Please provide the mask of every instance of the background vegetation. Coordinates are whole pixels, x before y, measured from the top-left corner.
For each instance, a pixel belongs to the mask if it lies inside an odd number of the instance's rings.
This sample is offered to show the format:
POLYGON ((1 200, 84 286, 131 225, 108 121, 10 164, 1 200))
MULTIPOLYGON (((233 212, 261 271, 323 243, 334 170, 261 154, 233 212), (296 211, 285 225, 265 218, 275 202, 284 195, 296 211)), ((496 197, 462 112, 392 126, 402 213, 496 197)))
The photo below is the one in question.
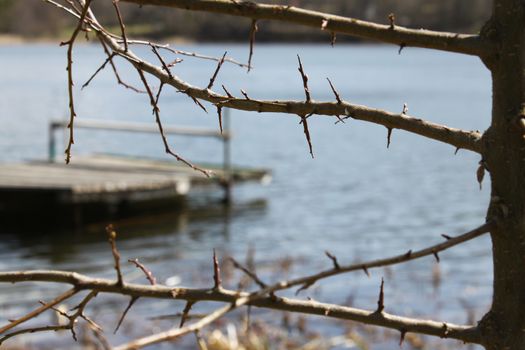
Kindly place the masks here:
MULTIPOLYGON (((334 0, 327 1, 312 0, 267 0, 258 2, 286 4, 388 24, 388 13, 396 14, 396 23, 414 28, 424 27, 430 29, 476 33, 491 13, 490 0, 334 0)), ((177 37, 183 39, 199 41, 245 41, 248 35, 250 19, 236 18, 225 22, 221 16, 204 13, 194 13, 180 10, 166 11, 162 8, 147 6, 143 7, 122 3, 121 7, 130 35, 152 38, 177 37)), ((0 34, 9 34, 22 36, 31 39, 46 37, 62 37, 75 23, 51 6, 45 6, 41 0, 0 0, 0 34)), ((256 41, 325 41, 328 34, 315 30, 287 25, 282 23, 261 21, 256 41)), ((94 1, 93 5, 101 21, 109 26, 118 26, 113 11, 111 0, 94 1)), ((347 36, 342 36, 337 39, 341 41, 356 40, 347 36)))

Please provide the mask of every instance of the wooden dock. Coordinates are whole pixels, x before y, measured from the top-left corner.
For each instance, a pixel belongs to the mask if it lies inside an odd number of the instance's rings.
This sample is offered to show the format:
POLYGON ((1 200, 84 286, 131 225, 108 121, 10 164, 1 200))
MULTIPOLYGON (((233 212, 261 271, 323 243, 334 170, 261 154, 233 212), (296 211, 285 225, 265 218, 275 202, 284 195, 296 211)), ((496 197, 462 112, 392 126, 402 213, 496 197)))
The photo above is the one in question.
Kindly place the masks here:
MULTIPOLYGON (((271 178, 268 170, 240 168, 233 167, 229 159, 229 150, 226 143, 230 136, 210 132, 198 133, 194 130, 167 129, 172 132, 187 135, 220 137, 224 142, 226 151, 223 163, 217 166, 199 165, 212 171, 213 175, 209 178, 179 162, 172 160, 158 160, 112 155, 76 156, 70 165, 52 159, 55 146, 54 137, 50 138, 50 159, 22 163, 0 164, 0 217, 8 217, 13 213, 23 214, 56 211, 77 213, 81 210, 83 216, 96 216, 104 212, 116 213, 125 210, 134 209, 136 213, 146 209, 167 209, 196 188, 208 186, 215 186, 223 190, 228 201, 231 186, 237 183, 250 181, 265 182, 271 178)), ((114 123, 106 124, 86 122, 79 125, 90 128, 110 129, 153 132, 151 125, 143 126, 137 123, 121 125, 114 123)), ((51 135, 62 124, 54 123, 51 129, 51 135)))

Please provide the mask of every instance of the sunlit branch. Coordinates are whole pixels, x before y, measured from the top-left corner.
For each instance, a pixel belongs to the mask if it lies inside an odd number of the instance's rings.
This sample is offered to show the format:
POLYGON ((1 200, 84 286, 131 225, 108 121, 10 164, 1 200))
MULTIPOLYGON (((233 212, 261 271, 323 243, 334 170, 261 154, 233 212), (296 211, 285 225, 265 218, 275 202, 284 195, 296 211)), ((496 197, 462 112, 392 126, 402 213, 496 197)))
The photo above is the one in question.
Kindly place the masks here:
POLYGON ((254 20, 274 20, 316 28, 333 33, 343 34, 400 45, 404 47, 409 46, 435 49, 481 56, 488 54, 492 48, 491 44, 484 42, 478 35, 472 35, 442 32, 419 29, 409 29, 401 26, 384 25, 315 11, 307 10, 291 6, 281 5, 262 4, 248 1, 214 0, 121 0, 128 2, 144 5, 151 5, 164 6, 189 10, 219 13, 250 18, 254 20))
POLYGON ((173 74, 171 78, 163 69, 141 59, 129 51, 125 53, 120 45, 101 31, 100 34, 112 48, 118 54, 126 59, 138 69, 147 72, 156 77, 162 82, 170 85, 193 98, 205 100, 224 107, 249 111, 283 113, 304 116, 312 114, 321 115, 338 116, 343 115, 349 117, 382 125, 388 128, 404 130, 446 143, 458 148, 467 149, 478 153, 482 153, 481 134, 476 131, 466 131, 449 127, 399 113, 395 113, 354 104, 344 101, 342 103, 336 102, 298 101, 274 100, 259 100, 251 98, 238 98, 222 95, 208 89, 195 87, 173 74))
POLYGON ((393 329, 461 340, 465 342, 480 343, 481 339, 478 329, 474 326, 466 326, 427 320, 420 320, 371 311, 318 302, 310 300, 305 301, 279 297, 267 296, 262 291, 251 293, 244 293, 223 289, 202 289, 174 288, 158 285, 142 285, 127 283, 119 287, 114 280, 93 278, 73 272, 55 271, 16 271, 0 273, 0 282, 7 282, 11 283, 24 281, 47 282, 54 282, 71 284, 80 290, 94 290, 101 292, 140 297, 166 299, 174 299, 196 301, 216 301, 230 304, 219 310, 230 311, 232 305, 240 306, 246 304, 264 308, 308 314, 319 315, 332 318, 357 321, 362 323, 380 326, 393 329))

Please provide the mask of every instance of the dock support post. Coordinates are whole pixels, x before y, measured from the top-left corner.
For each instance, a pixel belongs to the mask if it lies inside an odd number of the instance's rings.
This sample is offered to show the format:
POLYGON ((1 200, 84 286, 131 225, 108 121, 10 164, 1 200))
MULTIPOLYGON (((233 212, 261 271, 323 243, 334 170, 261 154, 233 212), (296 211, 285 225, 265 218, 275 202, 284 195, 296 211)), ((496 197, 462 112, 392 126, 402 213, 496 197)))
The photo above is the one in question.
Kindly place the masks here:
POLYGON ((233 178, 232 174, 231 153, 231 138, 230 113, 230 109, 226 108, 224 114, 224 129, 226 133, 223 137, 223 165, 224 179, 223 183, 224 193, 224 198, 223 200, 225 204, 230 204, 232 200, 232 186, 233 178))
POLYGON ((48 143, 48 161, 49 163, 53 163, 55 159, 56 155, 56 141, 55 134, 56 124, 52 121, 49 125, 49 133, 48 138, 49 136, 48 143))

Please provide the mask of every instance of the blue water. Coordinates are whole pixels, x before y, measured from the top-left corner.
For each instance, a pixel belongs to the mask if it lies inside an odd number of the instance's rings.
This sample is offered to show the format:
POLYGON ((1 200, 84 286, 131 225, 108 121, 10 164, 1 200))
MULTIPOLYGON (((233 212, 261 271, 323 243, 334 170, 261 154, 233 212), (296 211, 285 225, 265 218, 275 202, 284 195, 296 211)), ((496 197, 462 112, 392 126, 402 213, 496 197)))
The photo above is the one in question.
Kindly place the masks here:
MULTIPOLYGON (((124 257, 140 257, 154 272, 161 282, 176 274, 183 285, 206 286, 211 283, 210 253, 216 247, 221 256, 232 255, 242 260, 250 246, 255 248, 261 274, 269 280, 288 275, 298 276, 331 266, 323 251, 330 250, 342 264, 395 254, 441 242, 440 233, 455 235, 482 224, 488 200, 488 190, 479 190, 475 174, 479 157, 461 149, 456 156, 453 147, 394 129, 390 149, 386 148, 386 128, 353 120, 335 124, 336 118, 318 116, 308 119, 316 159, 311 158, 298 116, 232 112, 234 163, 272 169, 273 181, 269 186, 251 185, 236 187, 232 212, 226 212, 217 205, 202 207, 202 200, 217 201, 217 195, 207 193, 189 199, 193 209, 174 217, 153 220, 143 225, 122 224, 119 246, 124 257), (293 263, 290 271, 282 272, 275 266, 288 257, 293 263)), ((305 99, 295 57, 300 54, 308 76, 313 100, 335 100, 325 78, 329 76, 344 100, 399 112, 407 102, 410 114, 458 128, 485 130, 490 120, 490 75, 477 58, 406 48, 400 56, 393 46, 257 45, 254 60, 255 69, 249 74, 234 65, 224 65, 214 86, 224 85, 236 96, 242 87, 251 97, 267 99, 305 99)), ((434 288, 435 262, 431 257, 397 267, 374 270, 370 279, 360 273, 331 278, 300 297, 314 295, 317 301, 342 302, 351 294, 354 306, 374 310, 381 276, 386 280, 386 310, 393 313, 463 323, 467 321, 466 303, 479 319, 488 308, 491 298, 492 268, 489 237, 483 237, 441 254, 440 285, 434 288)), ((3 67, 0 71, 0 161, 14 161, 47 157, 47 123, 67 117, 66 50, 53 44, 0 46, 3 67)), ((0 269, 66 269, 98 276, 113 276, 111 258, 103 232, 97 227, 78 232, 33 232, 29 235, 5 231, 0 242, 0 269)), ((76 107, 79 118, 119 120, 148 122, 153 120, 147 97, 118 87, 109 69, 103 72, 82 92, 79 87, 105 59, 98 46, 80 45, 75 52, 76 107)), ((99 152, 164 157, 160 137, 78 130, 72 155, 99 152)), ((206 114, 183 95, 167 88, 160 103, 164 123, 218 128, 215 113, 206 114)), ((39 299, 52 297, 57 285, 38 289, 29 283, 0 288, 0 306, 2 322, 19 314, 39 299)), ((170 137, 174 149, 193 161, 221 161, 221 147, 217 142, 170 137)), ((195 85, 206 86, 216 66, 213 62, 186 58, 172 72, 195 85)), ((183 46, 179 48, 219 56, 227 49, 230 56, 245 62, 249 49, 243 44, 183 46)), ((133 311, 140 316, 179 311, 182 304, 144 300, 133 311)), ((326 335, 340 334, 344 325, 313 318, 312 323, 326 335)), ((122 61, 120 72, 127 82, 140 86, 137 74, 122 61)), ((397 339, 370 338, 374 349, 397 347, 397 339)), ((112 304, 124 307, 127 301, 110 297, 101 310, 112 304)), ((137 330, 119 338, 109 338, 116 343, 141 332, 137 330)), ((445 342, 446 348, 464 348, 457 342, 445 342)), ((136 50, 154 60, 145 47, 136 50)), ((131 266, 125 270, 141 281, 131 266)), ((100 311, 103 319, 114 319, 100 311)))

